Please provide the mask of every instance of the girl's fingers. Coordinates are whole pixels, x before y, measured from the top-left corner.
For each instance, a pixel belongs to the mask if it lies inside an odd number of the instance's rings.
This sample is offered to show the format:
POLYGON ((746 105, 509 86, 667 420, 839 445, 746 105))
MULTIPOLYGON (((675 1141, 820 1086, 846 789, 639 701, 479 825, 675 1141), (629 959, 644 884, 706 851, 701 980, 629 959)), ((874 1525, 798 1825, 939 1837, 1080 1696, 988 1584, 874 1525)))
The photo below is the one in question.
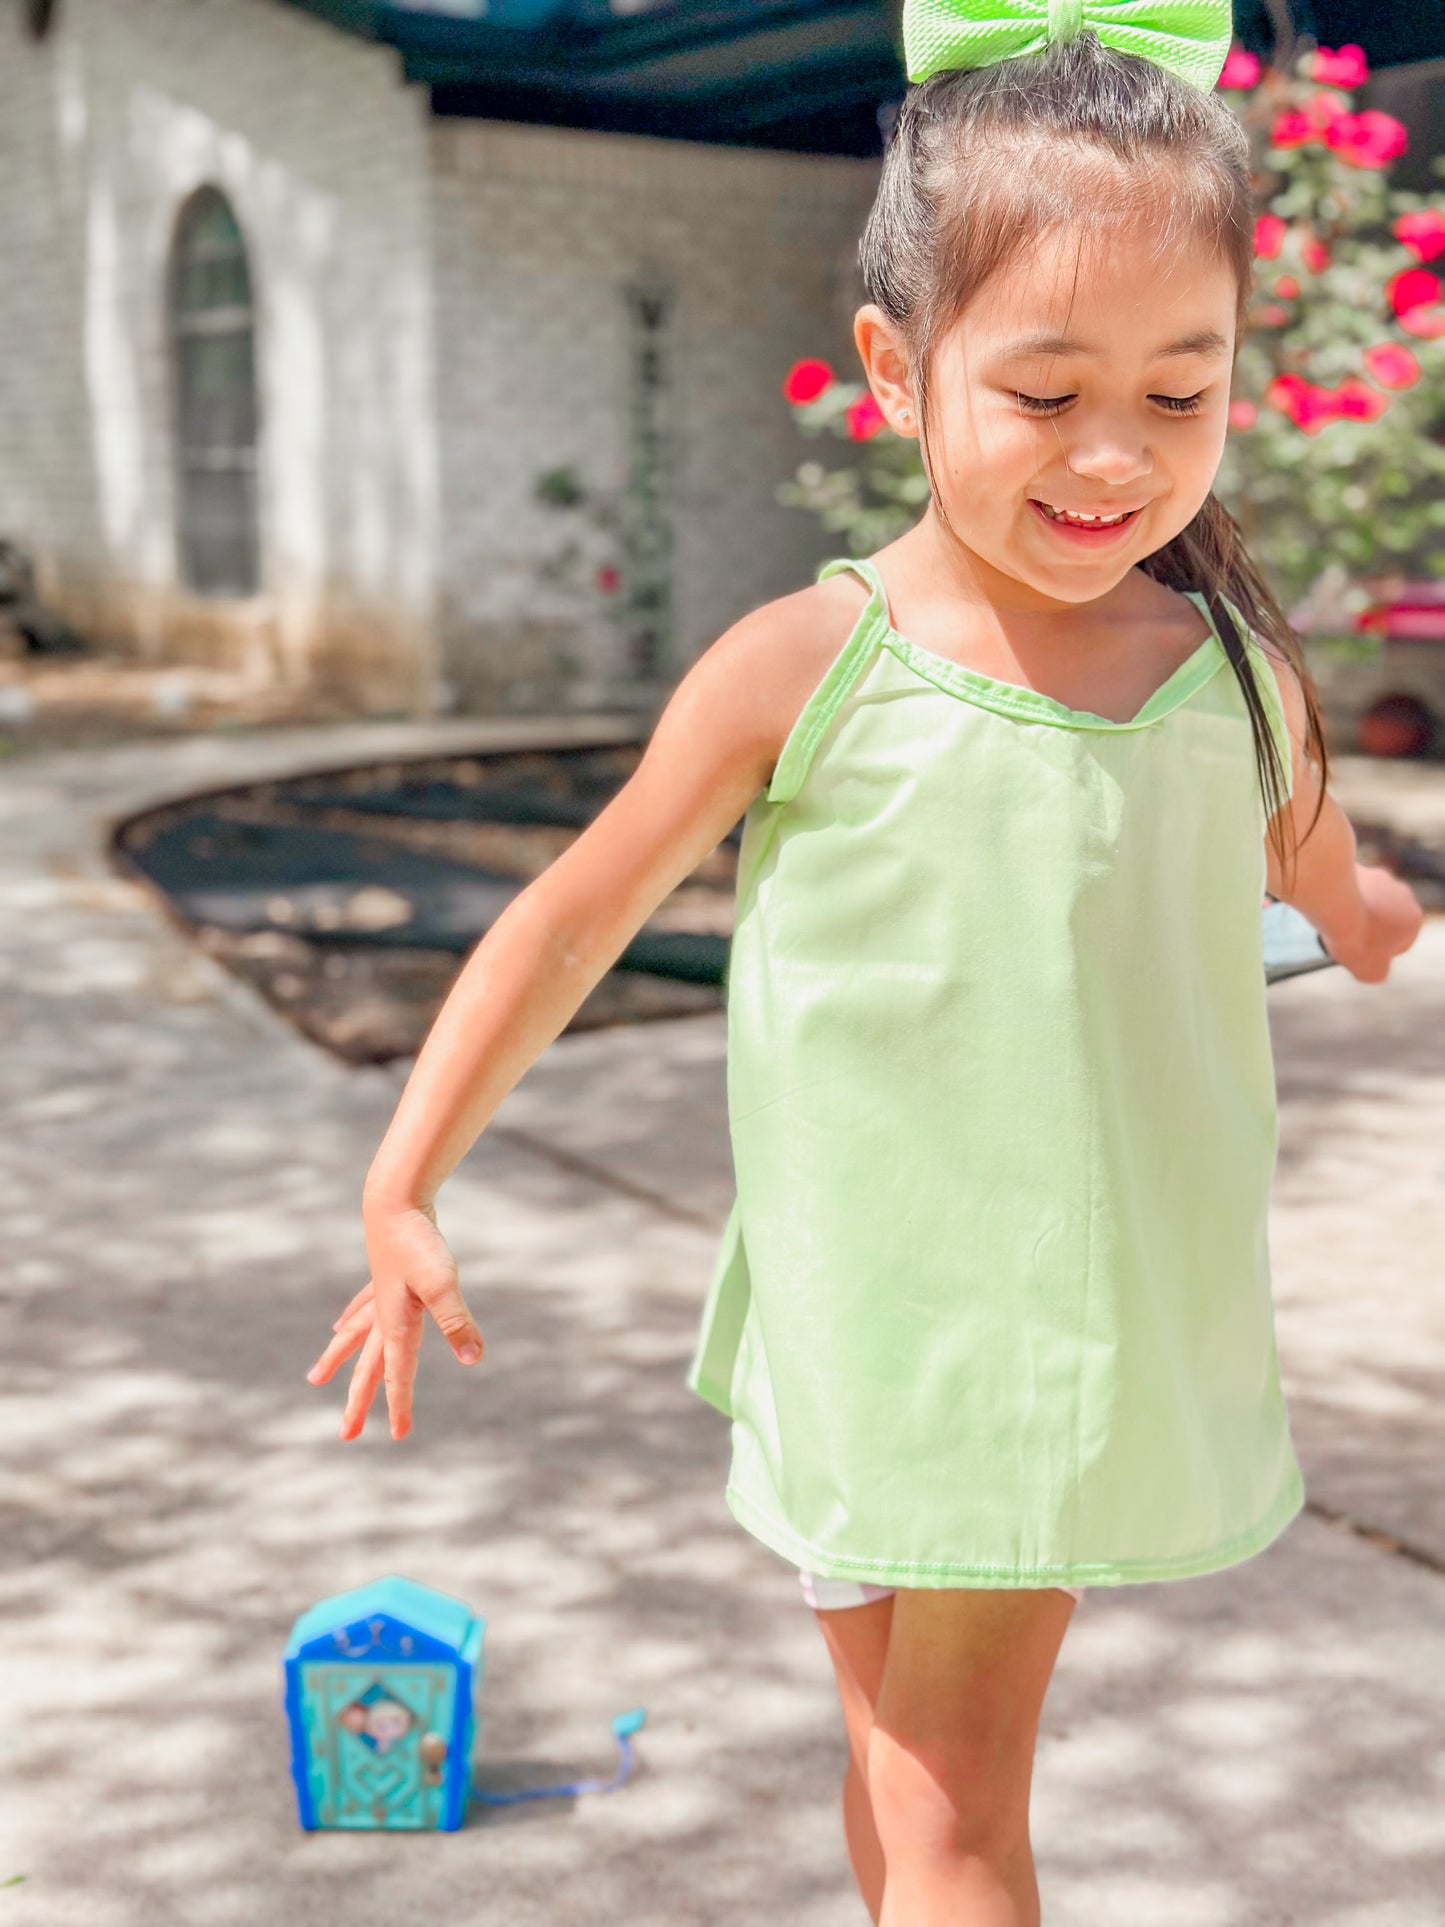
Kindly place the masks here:
POLYGON ((369 1282, 357 1293, 344 1309, 341 1315, 334 1321, 332 1329, 337 1330, 365 1304, 369 1301, 374 1292, 374 1281, 369 1282))
POLYGON ((405 1437, 411 1429, 412 1391, 425 1324, 425 1311, 420 1299, 402 1281, 396 1288, 378 1295, 377 1315, 383 1338, 383 1372, 393 1440, 405 1437))
POLYGON ((461 1293, 455 1266, 449 1263, 430 1274, 418 1276, 414 1288, 453 1351, 463 1364, 472 1364, 481 1358, 484 1348, 482 1337, 461 1293))
POLYGON ((344 1439, 354 1438, 360 1434, 383 1372, 383 1341, 379 1325, 373 1325, 355 1367, 338 1435, 344 1439))
MULTIPOLYGON (((384 1382, 393 1439, 405 1438, 411 1430, 413 1389, 426 1314, 430 1314, 462 1363, 474 1363, 482 1354, 484 1342, 460 1292, 455 1262, 443 1245, 439 1258, 435 1249, 424 1251, 419 1262, 405 1264, 380 1292, 375 1275, 359 1290, 334 1323, 332 1339, 306 1375, 309 1383, 324 1385, 343 1362, 359 1349, 340 1429, 341 1438, 353 1438, 361 1432, 379 1383, 384 1382)), ((423 1210, 436 1243, 434 1209, 423 1210)))
POLYGON ((369 1319, 358 1318, 338 1331, 306 1375, 309 1382, 320 1385, 328 1381, 339 1365, 363 1343, 372 1324, 369 1319))
POLYGON ((412 1417, 412 1394, 416 1372, 420 1331, 419 1326, 414 1332, 385 1342, 383 1349, 384 1378, 393 1439, 400 1440, 410 1432, 412 1417))

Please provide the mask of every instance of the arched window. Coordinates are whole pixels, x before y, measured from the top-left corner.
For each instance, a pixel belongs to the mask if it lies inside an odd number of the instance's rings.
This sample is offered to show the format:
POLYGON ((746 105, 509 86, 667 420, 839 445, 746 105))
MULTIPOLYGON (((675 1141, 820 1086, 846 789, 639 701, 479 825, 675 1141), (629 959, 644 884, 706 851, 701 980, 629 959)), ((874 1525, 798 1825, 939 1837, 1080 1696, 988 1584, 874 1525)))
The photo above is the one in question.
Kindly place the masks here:
POLYGON ((226 197, 207 187, 190 198, 179 219, 173 255, 171 305, 176 407, 179 552, 185 585, 201 594, 246 595, 258 587, 256 484, 256 408, 251 287, 244 239, 226 197))

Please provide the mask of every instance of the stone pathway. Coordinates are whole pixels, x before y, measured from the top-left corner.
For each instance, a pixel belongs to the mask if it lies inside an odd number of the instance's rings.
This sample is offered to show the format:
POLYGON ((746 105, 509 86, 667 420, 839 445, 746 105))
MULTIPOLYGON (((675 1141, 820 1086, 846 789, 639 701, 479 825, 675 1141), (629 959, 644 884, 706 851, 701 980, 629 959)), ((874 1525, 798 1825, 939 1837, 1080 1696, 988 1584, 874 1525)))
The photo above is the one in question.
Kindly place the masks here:
MULTIPOLYGON (((439 1211, 489 1350, 469 1374, 427 1336, 414 1437, 396 1446, 377 1423, 353 1446, 334 1438, 342 1389, 303 1382, 337 1309, 365 1278, 358 1191, 405 1071, 341 1067, 230 978, 99 856, 109 822, 183 792, 312 767, 528 740, 524 726, 473 721, 195 737, 20 759, 0 769, 0 1327, 4 1340, 0 1874, 27 1874, 0 1902, 17 1927, 373 1927, 418 1914, 471 1927, 867 1925, 847 1869, 838 1801, 846 1748, 827 1658, 790 1568, 741 1532, 723 1506, 727 1426, 682 1384, 713 1251, 730 1195, 720 1015, 563 1036, 521 1082, 442 1194, 439 1211), (505 1787, 611 1772, 611 1716, 645 1705, 637 1773, 622 1793, 480 1811, 458 1836, 303 1835, 296 1829, 279 1703, 279 1655, 293 1616, 318 1597, 395 1570, 463 1596, 489 1620, 479 1777, 505 1787)), ((1075 1614, 1043 1716, 1032 1826, 1048 1927, 1439 1927, 1445 1878, 1445 1512, 1438 1466, 1445 1371, 1445 919, 1436 916, 1381 988, 1326 970, 1273 991, 1283 1142, 1272 1231, 1281 1355, 1311 1507, 1265 1555, 1205 1580, 1091 1592, 1075 1614)), ((1396 804, 1445 822, 1445 772, 1433 771, 1396 804)), ((1370 765, 1343 758, 1338 791, 1373 794, 1370 765)))

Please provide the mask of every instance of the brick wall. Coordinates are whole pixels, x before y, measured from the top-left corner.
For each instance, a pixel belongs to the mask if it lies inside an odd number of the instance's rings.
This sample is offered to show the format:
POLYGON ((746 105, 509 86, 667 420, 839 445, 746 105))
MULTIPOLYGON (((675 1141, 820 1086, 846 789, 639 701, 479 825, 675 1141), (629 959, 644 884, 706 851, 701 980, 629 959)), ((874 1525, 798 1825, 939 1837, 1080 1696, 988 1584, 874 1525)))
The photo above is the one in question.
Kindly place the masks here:
MULTIPOLYGON (((837 542, 801 511, 777 505, 774 491, 808 453, 779 390, 791 361, 820 353, 855 373, 856 245, 877 181, 876 163, 496 122, 441 120, 433 128, 443 519, 440 613, 450 671, 467 689, 490 690, 522 636, 530 640, 528 676, 544 676, 548 642, 577 623, 575 604, 537 580, 536 562, 556 547, 566 523, 529 499, 536 474, 567 462, 597 488, 615 488, 627 475, 628 322, 623 283, 642 272, 674 290, 673 316, 663 336, 673 453, 674 627, 670 679, 745 610, 803 585, 837 542)), ((584 616, 580 652, 603 682, 621 668, 615 631, 584 616)))

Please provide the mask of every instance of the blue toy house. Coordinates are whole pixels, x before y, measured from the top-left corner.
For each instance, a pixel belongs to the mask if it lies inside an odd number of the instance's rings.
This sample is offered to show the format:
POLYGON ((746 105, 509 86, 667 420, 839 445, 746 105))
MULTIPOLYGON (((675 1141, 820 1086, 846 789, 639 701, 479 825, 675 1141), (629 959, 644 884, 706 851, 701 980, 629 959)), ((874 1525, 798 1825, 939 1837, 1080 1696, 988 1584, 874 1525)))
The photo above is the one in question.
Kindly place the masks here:
POLYGON ((322 1601, 296 1620, 285 1653, 285 1697, 300 1823, 303 1828, 455 1830, 463 1823, 469 1798, 471 1753, 475 1730, 474 1695, 482 1677, 485 1622, 457 1600, 394 1575, 322 1601))

